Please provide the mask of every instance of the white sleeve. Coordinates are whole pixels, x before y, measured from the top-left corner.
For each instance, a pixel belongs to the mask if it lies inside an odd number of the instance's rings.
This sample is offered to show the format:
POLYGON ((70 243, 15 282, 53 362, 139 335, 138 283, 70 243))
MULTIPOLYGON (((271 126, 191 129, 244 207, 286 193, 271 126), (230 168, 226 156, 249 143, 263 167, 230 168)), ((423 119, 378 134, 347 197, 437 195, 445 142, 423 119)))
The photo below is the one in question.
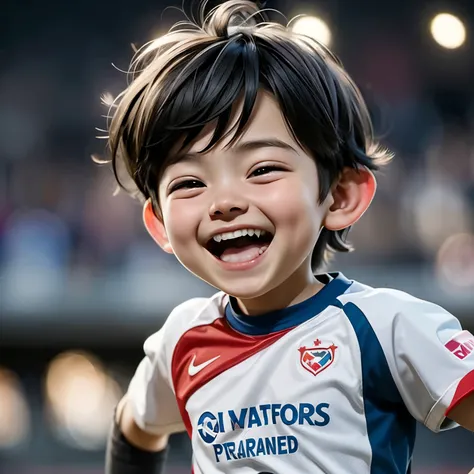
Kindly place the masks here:
POLYGON ((463 331, 459 321, 447 311, 436 305, 413 297, 407 294, 393 290, 380 290, 375 298, 367 298, 362 305, 358 305, 369 321, 381 345, 395 383, 406 406, 414 418, 423 423, 426 427, 435 432, 458 426, 444 416, 452 401, 461 380, 471 379, 474 369, 474 338, 467 331, 463 331))
POLYGON ((135 420, 139 427, 150 433, 157 434, 169 434, 186 430, 176 401, 171 378, 171 372, 165 342, 166 324, 162 329, 147 339, 144 345, 145 356, 139 365, 130 383, 127 394, 127 398, 131 404, 135 420))

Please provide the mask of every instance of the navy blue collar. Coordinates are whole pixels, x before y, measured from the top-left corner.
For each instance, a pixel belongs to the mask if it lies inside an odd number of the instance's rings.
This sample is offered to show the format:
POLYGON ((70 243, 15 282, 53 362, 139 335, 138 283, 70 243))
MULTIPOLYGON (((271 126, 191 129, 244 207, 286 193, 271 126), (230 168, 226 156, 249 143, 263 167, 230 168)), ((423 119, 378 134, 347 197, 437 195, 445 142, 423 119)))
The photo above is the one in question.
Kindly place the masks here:
POLYGON ((312 318, 320 313, 330 305, 341 306, 336 300, 341 295, 351 286, 352 282, 346 278, 342 273, 332 273, 315 276, 319 281, 326 284, 317 294, 304 301, 286 308, 257 316, 249 316, 242 313, 235 298, 230 297, 230 301, 225 308, 225 316, 230 326, 241 333, 251 335, 265 335, 276 332, 296 326, 312 318), (328 276, 332 277, 331 281, 328 276))

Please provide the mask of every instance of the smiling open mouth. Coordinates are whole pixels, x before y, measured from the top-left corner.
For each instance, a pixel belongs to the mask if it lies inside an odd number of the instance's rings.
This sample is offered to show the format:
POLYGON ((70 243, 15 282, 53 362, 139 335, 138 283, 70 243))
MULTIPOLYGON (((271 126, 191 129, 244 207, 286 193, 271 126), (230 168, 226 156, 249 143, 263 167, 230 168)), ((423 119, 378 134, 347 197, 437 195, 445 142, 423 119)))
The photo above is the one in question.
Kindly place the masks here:
POLYGON ((225 262, 234 263, 248 262, 257 258, 265 252, 273 239, 273 235, 268 232, 251 229, 244 229, 237 231, 217 235, 210 239, 206 245, 206 249, 216 257, 225 262))

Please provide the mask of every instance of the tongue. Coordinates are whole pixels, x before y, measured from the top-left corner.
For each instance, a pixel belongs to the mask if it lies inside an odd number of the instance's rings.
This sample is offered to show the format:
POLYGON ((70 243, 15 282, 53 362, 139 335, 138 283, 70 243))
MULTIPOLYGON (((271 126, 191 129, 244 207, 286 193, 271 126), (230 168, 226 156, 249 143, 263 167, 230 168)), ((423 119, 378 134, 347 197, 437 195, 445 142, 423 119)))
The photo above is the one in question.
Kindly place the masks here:
POLYGON ((268 247, 268 245, 255 243, 238 248, 235 247, 226 249, 220 257, 221 261, 236 263, 245 262, 253 260, 263 253, 268 247))

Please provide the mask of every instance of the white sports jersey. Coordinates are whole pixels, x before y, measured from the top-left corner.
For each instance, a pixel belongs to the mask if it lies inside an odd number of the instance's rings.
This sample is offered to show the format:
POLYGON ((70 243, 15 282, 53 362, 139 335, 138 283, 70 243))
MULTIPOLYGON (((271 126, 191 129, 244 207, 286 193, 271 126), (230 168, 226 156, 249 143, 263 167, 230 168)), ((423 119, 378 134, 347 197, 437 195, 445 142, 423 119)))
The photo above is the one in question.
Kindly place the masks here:
POLYGON ((297 305, 257 317, 243 316, 234 301, 222 292, 208 298, 190 300, 175 308, 161 330, 147 340, 144 347, 146 355, 131 382, 128 392, 137 424, 148 432, 159 434, 187 430, 192 440, 194 474, 234 473, 317 474, 397 474, 409 472, 415 436, 415 419, 435 432, 455 425, 445 417, 451 406, 474 390, 474 338, 460 327, 458 320, 440 307, 395 290, 375 289, 347 279, 340 274, 318 276, 326 285, 318 294, 297 305))

